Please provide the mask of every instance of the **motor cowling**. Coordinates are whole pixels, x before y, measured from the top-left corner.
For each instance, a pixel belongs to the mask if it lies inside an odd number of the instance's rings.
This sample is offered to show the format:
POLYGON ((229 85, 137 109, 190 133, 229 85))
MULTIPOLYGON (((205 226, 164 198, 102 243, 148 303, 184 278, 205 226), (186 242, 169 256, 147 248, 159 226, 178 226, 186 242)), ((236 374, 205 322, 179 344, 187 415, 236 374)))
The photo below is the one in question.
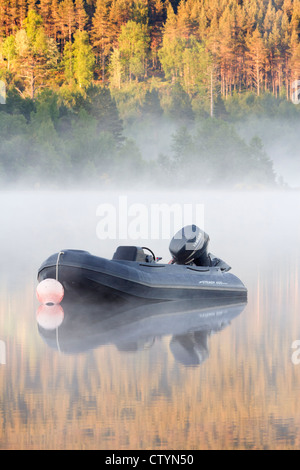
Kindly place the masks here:
POLYGON ((173 262, 177 264, 187 264, 194 263, 199 266, 210 266, 210 259, 207 252, 209 241, 209 236, 205 232, 195 225, 189 225, 184 227, 174 235, 170 243, 169 248, 171 254, 173 258, 173 262))

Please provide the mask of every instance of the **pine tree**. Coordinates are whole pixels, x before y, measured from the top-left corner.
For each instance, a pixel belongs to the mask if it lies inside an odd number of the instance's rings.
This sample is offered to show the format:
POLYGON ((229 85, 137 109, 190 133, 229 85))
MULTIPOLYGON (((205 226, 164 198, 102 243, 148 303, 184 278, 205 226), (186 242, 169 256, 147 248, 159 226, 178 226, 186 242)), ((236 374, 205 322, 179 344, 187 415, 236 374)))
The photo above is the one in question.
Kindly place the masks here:
POLYGON ((41 16, 37 14, 35 10, 30 10, 24 22, 25 29, 21 29, 16 33, 15 40, 16 58, 14 66, 16 72, 24 82, 24 90, 18 89, 22 96, 28 96, 32 99, 35 99, 37 91, 45 85, 46 80, 50 77, 51 71, 56 69, 57 65, 57 49, 55 43, 51 39, 46 36, 41 16))
POLYGON ((210 116, 214 117, 215 100, 217 100, 217 95, 216 97, 218 91, 216 86, 217 82, 216 78, 219 74, 220 62, 220 46, 222 39, 220 35, 219 28, 219 24, 217 12, 215 11, 212 18, 209 29, 207 33, 207 38, 206 42, 209 53, 211 58, 209 71, 210 75, 209 93, 210 101, 210 116))
POLYGON ((108 88, 103 86, 96 86, 94 85, 89 87, 87 94, 87 98, 84 105, 89 114, 97 120, 97 128, 98 132, 107 132, 114 136, 115 141, 120 144, 124 141, 123 132, 123 127, 121 119, 120 119, 116 104, 108 88))
POLYGON ((234 84, 235 78, 234 74, 236 66, 235 41, 235 20, 233 11, 228 7, 227 7, 220 18, 219 23, 219 32, 222 39, 220 42, 220 67, 221 89, 221 94, 227 98, 231 91, 234 84))
POLYGON ((268 4, 268 7, 266 11, 263 23, 263 31, 269 33, 272 31, 275 22, 276 14, 275 9, 272 4, 272 1, 270 0, 268 4))
POLYGON ((265 46, 261 34, 257 28, 256 28, 252 35, 247 39, 247 47, 248 49, 246 53, 247 57, 248 69, 248 74, 252 82, 255 86, 257 95, 259 96, 261 91, 261 86, 263 78, 265 63, 267 54, 265 46))
POLYGON ((0 40, 6 36, 7 36, 6 20, 7 8, 7 0, 2 1, 4 2, 0 2, 0 40))
POLYGON ((293 95, 297 81, 300 77, 300 0, 294 0, 292 7, 291 14, 291 19, 290 23, 291 31, 290 44, 289 51, 290 59, 289 63, 290 87, 290 98, 293 99, 293 95))
POLYGON ((75 0, 75 13, 76 23, 79 30, 82 31, 85 29, 88 21, 88 16, 85 9, 84 4, 84 0, 75 0))
POLYGON ((300 75, 300 44, 297 31, 294 28, 291 35, 291 38, 289 52, 290 57, 289 64, 289 81, 290 99, 294 102, 294 97, 295 89, 299 89, 298 82, 300 75))
POLYGON ((129 14, 128 21, 129 19, 137 23, 141 23, 145 25, 148 25, 149 18, 148 17, 149 12, 148 11, 148 0, 134 0, 133 4, 132 5, 130 9, 129 7, 129 14))
POLYGON ((53 38, 53 28, 52 7, 52 0, 40 0, 39 9, 39 14, 41 15, 45 29, 46 34, 50 37, 52 36, 53 38))
POLYGON ((273 27, 269 35, 267 44, 268 48, 268 57, 270 73, 272 85, 272 90, 273 94, 277 97, 278 92, 281 93, 281 91, 283 80, 284 54, 285 56, 284 47, 284 38, 282 37, 280 28, 281 22, 281 12, 277 12, 274 21, 273 27))
POLYGON ((17 29, 19 25, 18 10, 18 4, 17 0, 9 0, 8 9, 9 26, 11 31, 14 33, 17 29))
POLYGON ((193 33, 197 39, 201 40, 205 40, 206 38, 207 30, 208 26, 208 22, 204 6, 200 1, 196 1, 195 4, 193 1, 193 7, 191 10, 191 21, 193 25, 193 33))
POLYGON ((158 67, 158 51, 162 41, 162 33, 164 17, 164 5, 162 0, 149 0, 149 18, 150 38, 151 46, 150 44, 152 61, 152 66, 154 70, 158 67))
POLYGON ((112 44, 110 30, 110 25, 109 12, 110 0, 97 0, 96 9, 94 17, 93 16, 92 31, 93 45, 97 52, 99 56, 100 60, 100 64, 102 72, 102 82, 105 78, 105 73, 106 61, 112 47, 112 44))
POLYGON ((23 24, 27 14, 27 1, 25 0, 19 0, 19 11, 20 27, 23 27, 23 24))
POLYGON ((181 38, 188 39, 192 32, 192 24, 190 20, 189 3, 184 1, 181 1, 178 7, 177 14, 177 29, 178 33, 181 38))
POLYGON ((177 22, 177 18, 174 12, 174 10, 170 2, 167 5, 167 17, 163 32, 163 37, 171 41, 177 38, 178 36, 177 22))
POLYGON ((55 40, 56 41, 61 40, 62 38, 61 29, 62 31, 60 13, 58 0, 52 0, 51 5, 51 15, 53 22, 53 33, 52 33, 55 40))
POLYGON ((61 28, 62 36, 64 44, 67 38, 71 42, 72 40, 72 36, 75 29, 76 20, 75 11, 73 0, 63 0, 59 5, 59 12, 61 28))

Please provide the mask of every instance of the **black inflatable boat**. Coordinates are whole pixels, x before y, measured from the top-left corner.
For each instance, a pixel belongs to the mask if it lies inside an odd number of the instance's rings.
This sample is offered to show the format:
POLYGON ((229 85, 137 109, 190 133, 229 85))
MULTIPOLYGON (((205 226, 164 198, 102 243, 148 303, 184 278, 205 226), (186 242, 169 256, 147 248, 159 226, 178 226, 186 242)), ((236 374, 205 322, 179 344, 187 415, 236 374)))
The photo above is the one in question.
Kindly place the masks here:
POLYGON ((96 295, 105 300, 126 299, 136 299, 154 301, 212 299, 218 297, 224 299, 234 298, 239 301, 247 301, 247 290, 243 283, 234 275, 228 272, 230 268, 226 263, 207 252, 209 239, 208 235, 196 226, 192 225, 184 228, 175 235, 171 241, 169 248, 172 256, 171 262, 167 264, 161 263, 151 250, 132 246, 119 247, 111 260, 95 256, 86 251, 76 250, 64 250, 49 257, 41 266, 38 272, 38 280, 42 281, 48 278, 56 279, 63 284, 66 293, 71 293, 76 296, 94 299, 96 295))

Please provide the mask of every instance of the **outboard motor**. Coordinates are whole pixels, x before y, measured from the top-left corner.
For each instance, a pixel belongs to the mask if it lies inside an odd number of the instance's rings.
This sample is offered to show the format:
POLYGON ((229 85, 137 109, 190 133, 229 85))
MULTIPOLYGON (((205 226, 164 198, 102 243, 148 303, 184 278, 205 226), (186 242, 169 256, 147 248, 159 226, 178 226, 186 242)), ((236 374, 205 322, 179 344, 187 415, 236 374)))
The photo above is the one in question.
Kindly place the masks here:
POLYGON ((211 266, 211 261, 207 251, 209 240, 209 236, 202 230, 195 225, 184 226, 180 231, 178 231, 171 241, 169 247, 170 252, 173 258, 173 262, 177 264, 187 264, 194 263, 198 266, 211 266))

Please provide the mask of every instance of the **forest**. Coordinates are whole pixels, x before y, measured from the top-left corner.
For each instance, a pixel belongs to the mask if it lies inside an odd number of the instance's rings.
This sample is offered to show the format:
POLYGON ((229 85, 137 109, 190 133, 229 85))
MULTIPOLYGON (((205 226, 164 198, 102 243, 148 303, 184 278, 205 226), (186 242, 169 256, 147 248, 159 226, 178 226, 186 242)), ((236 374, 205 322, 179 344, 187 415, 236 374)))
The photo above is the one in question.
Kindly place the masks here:
POLYGON ((138 182, 143 185, 153 179, 159 184, 175 184, 232 187, 260 187, 284 185, 283 178, 274 171, 273 157, 265 148, 278 137, 278 127, 288 134, 287 158, 296 160, 295 143, 298 135, 300 111, 298 82, 300 78, 300 0, 0 0, 0 83, 5 90, 0 107, 0 179, 1 187, 23 181, 38 187, 47 184, 62 186, 88 183, 97 186, 138 182), (262 133, 262 122, 267 125, 262 133))

